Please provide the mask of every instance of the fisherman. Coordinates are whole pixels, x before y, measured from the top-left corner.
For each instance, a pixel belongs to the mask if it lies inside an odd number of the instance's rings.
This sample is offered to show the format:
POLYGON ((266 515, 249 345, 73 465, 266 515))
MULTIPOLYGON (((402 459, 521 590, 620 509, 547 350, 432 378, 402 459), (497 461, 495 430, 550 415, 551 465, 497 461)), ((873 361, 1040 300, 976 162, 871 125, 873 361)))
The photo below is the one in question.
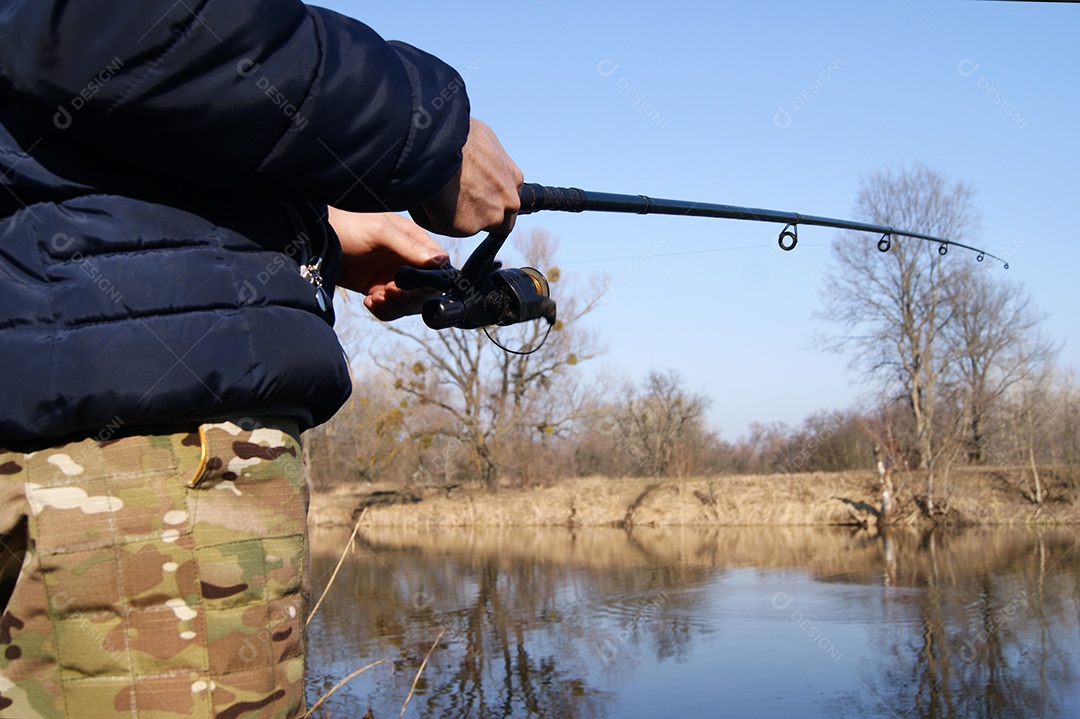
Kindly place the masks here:
POLYGON ((508 232, 514 221, 522 175, 490 129, 470 115, 461 77, 443 62, 406 44, 385 42, 364 24, 296 0, 233 2, 153 0, 119 6, 88 0, 8 0, 0 17, 0 223, 0 533, 0 717, 293 717, 303 714, 304 628, 308 604, 306 499, 298 433, 333 416, 351 390, 347 364, 332 328, 335 284, 366 294, 365 307, 385 321, 415 312, 429 293, 397 289, 391 278, 400 266, 435 267, 449 259, 421 227, 390 211, 408 210, 420 225, 439 234, 465 236, 486 229, 508 232))

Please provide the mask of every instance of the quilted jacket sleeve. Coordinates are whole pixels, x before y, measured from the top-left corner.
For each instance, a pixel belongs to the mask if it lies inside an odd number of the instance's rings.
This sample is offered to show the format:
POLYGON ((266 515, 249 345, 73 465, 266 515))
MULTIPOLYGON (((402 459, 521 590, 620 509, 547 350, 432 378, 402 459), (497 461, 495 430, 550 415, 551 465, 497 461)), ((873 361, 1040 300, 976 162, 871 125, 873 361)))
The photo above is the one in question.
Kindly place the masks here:
POLYGON ((385 42, 367 26, 333 12, 291 0, 187 0, 146 0, 118 5, 90 0, 9 0, 0 4, 0 87, 37 122, 45 142, 62 144, 70 151, 104 157, 158 178, 285 198, 304 197, 355 210, 403 209, 427 200, 457 172, 468 129, 469 106, 461 77, 443 62, 406 44, 385 42))

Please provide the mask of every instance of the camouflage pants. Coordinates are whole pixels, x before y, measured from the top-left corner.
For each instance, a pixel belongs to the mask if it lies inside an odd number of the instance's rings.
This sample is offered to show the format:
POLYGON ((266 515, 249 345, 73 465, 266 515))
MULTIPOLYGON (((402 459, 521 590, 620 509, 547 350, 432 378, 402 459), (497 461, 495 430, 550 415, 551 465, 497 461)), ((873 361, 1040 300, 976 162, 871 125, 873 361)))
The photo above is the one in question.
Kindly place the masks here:
POLYGON ((158 718, 283 719, 303 714, 304 628, 308 597, 306 516, 307 497, 295 424, 286 421, 245 429, 232 423, 202 425, 197 432, 78 442, 28 454, 0 451, 0 532, 10 527, 0 557, 10 571, 0 571, 0 603, 11 593, 0 619, 0 718, 158 718))

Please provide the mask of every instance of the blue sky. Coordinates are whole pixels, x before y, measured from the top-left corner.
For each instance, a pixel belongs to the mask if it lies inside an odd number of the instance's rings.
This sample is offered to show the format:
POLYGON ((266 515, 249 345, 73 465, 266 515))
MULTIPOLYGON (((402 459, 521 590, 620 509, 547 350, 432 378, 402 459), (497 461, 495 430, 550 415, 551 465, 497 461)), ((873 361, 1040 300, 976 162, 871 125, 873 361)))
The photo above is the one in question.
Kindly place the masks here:
MULTIPOLYGON (((1080 337, 1073 319, 1080 254, 1072 211, 1080 205, 1080 145, 1075 128, 1080 114, 1080 52, 1073 36, 1080 25, 1080 5, 1068 3, 892 0, 833 2, 591 3, 551 0, 451 3, 401 1, 394 3, 334 2, 327 6, 363 20, 386 38, 407 41, 444 59, 465 76, 474 114, 493 127, 530 182, 767 208, 844 218, 851 215, 861 175, 923 162, 952 178, 974 184, 983 230, 976 243, 1010 260, 1009 279, 1020 283, 1049 317, 1045 330, 1063 344, 1061 364, 1080 368, 1080 337)), ((608 350, 591 369, 638 381, 650 368, 679 370, 688 388, 713 398, 709 421, 728 440, 740 436, 751 421, 797 423, 813 410, 849 407, 862 393, 844 357, 816 349, 812 337, 831 328, 813 315, 822 305, 820 285, 833 269, 829 249, 835 230, 804 227, 796 253, 783 253, 775 245, 780 226, 723 220, 539 212, 518 221, 519 233, 539 226, 560 237, 559 262, 565 274, 605 273, 614 290, 588 320, 608 350)), ((974 257, 954 249, 950 261, 974 263, 974 257)))

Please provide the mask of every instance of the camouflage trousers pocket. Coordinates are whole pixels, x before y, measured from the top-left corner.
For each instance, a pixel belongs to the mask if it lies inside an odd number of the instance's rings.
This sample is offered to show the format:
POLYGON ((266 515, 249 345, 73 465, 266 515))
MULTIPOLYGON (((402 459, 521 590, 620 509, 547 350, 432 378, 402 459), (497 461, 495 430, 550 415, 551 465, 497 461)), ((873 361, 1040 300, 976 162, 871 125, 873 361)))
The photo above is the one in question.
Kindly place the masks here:
POLYGON ((0 617, 0 719, 100 717, 283 719, 303 715, 304 628, 309 590, 306 516, 308 499, 296 424, 288 421, 203 424, 197 431, 77 442, 33 453, 0 452, 0 511, 8 550, 0 554, 0 590, 5 576, 17 577, 0 617))

